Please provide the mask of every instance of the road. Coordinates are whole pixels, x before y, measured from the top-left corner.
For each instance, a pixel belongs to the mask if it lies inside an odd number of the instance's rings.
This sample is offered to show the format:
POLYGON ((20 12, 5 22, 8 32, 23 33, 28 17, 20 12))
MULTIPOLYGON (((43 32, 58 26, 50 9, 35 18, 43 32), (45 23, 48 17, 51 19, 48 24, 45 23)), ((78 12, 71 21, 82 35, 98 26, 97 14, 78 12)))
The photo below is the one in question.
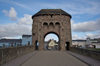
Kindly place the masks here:
POLYGON ((72 56, 66 52, 62 51, 39 51, 38 53, 34 55, 29 59, 22 64, 20 65, 23 66, 89 66, 83 62, 72 56))

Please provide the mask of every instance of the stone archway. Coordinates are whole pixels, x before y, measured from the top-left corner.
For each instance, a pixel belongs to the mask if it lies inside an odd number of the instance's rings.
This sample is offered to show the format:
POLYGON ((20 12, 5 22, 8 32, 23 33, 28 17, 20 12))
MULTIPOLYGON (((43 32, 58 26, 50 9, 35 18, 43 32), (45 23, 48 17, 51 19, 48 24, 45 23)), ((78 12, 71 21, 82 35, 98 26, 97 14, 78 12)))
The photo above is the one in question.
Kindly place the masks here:
MULTIPOLYGON (((48 34, 52 34, 51 33, 56 35, 58 38, 58 42, 56 41, 58 45, 56 50, 60 50, 60 40, 59 42, 60 38, 59 35, 55 32, 51 31, 49 32, 47 32, 44 36, 44 40, 45 42, 45 38, 48 34)), ((53 37, 53 36, 52 35, 52 37, 53 37)), ((45 44, 45 43, 44 42, 44 44, 45 44)))
POLYGON ((69 42, 70 45, 68 46, 69 50, 72 43, 71 32, 71 26, 70 21, 71 15, 70 15, 64 11, 60 9, 43 9, 39 11, 39 12, 32 16, 33 21, 34 19, 32 26, 32 45, 36 46, 35 45, 35 44, 36 39, 39 43, 39 50, 44 50, 44 36, 48 33, 52 32, 56 33, 59 37, 60 38, 59 41, 60 45, 60 49, 61 51, 65 51, 66 50, 65 45, 66 42, 69 42))

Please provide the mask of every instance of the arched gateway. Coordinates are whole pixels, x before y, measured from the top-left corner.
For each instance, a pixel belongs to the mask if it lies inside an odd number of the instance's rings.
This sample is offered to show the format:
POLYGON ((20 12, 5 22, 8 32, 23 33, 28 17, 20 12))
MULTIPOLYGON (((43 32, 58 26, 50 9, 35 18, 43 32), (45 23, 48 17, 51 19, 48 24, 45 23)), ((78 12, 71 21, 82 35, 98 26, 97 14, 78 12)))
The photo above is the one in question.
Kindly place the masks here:
POLYGON ((72 43, 71 32, 71 25, 70 21, 71 15, 60 9, 41 9, 39 12, 32 16, 33 21, 32 28, 32 45, 33 43, 35 50, 37 47, 35 45, 36 41, 40 42, 39 43, 39 50, 44 50, 44 40, 45 36, 49 33, 55 33, 59 38, 59 48, 60 46, 59 50, 64 51, 67 49, 68 50, 69 50, 72 43), (67 43, 67 48, 66 46, 67 43))

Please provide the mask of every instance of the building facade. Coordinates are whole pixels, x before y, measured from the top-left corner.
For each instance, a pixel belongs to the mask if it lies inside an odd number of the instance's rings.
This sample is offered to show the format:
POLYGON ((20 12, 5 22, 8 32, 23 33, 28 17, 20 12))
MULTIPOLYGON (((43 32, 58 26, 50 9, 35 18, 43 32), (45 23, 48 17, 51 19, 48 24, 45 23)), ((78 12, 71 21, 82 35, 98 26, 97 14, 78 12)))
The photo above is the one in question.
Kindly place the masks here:
POLYGON ((54 50, 58 50, 58 46, 57 41, 56 43, 53 39, 49 42, 48 47, 48 49, 54 50))
POLYGON ((32 35, 22 35, 22 39, 0 39, 0 48, 15 47, 18 46, 27 46, 32 45, 32 35))
POLYGON ((86 38, 86 40, 72 40, 72 46, 75 47, 87 48, 85 47, 90 48, 100 48, 100 45, 99 38, 95 39, 97 38, 92 39, 90 38, 86 38))
POLYGON ((11 47, 22 46, 22 39, 1 39, 0 42, 0 47, 2 48, 11 47))
POLYGON ((72 46, 77 47, 83 47, 84 48, 86 44, 86 40, 72 40, 72 46))
POLYGON ((29 45, 32 45, 32 35, 22 35, 22 45, 27 45, 25 46, 29 45))

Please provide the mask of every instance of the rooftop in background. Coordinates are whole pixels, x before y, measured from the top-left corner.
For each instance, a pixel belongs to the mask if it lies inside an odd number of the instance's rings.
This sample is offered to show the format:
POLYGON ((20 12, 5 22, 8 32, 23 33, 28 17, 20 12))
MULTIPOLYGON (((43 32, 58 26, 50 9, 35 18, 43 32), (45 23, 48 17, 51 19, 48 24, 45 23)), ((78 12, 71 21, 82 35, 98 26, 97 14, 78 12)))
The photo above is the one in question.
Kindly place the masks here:
POLYGON ((9 43, 7 42, 12 43, 22 43, 22 39, 2 39, 1 38, 0 43, 7 43, 5 42, 9 43))
POLYGON ((22 35, 22 37, 31 37, 33 35, 22 35))
POLYGON ((85 40, 71 40, 74 41, 87 41, 85 40))
POLYGON ((93 40, 97 41, 99 39, 90 39, 92 42, 93 40))
POLYGON ((33 17, 45 14, 59 14, 69 16, 71 19, 71 15, 61 9, 42 9, 34 15, 32 17, 33 20, 33 17))

